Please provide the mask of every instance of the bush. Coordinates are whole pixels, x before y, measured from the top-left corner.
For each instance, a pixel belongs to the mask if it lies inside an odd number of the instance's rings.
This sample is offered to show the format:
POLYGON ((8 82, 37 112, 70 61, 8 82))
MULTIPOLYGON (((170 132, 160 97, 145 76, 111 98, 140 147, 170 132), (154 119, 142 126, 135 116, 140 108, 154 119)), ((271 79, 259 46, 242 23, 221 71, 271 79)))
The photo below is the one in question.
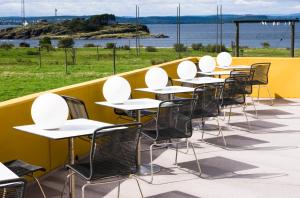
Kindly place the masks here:
MULTIPOLYGON (((208 45, 203 47, 203 51, 207 52, 214 53, 220 52, 220 46, 218 46, 215 44, 210 44, 208 45)), ((221 51, 224 52, 228 52, 229 50, 224 46, 226 45, 222 45, 221 47, 221 51)))
POLYGON ((34 56, 39 55, 39 52, 37 51, 27 51, 27 55, 34 56))
POLYGON ((115 47, 115 43, 106 43, 106 49, 113 49, 115 47))
POLYGON ((19 47, 29 48, 30 46, 30 44, 25 42, 21 42, 19 45, 19 47))
POLYGON ((270 43, 266 42, 264 42, 260 44, 263 46, 261 47, 266 48, 270 48, 270 43))
POLYGON ((83 46, 86 48, 96 47, 96 45, 92 43, 88 43, 83 46))
POLYGON ((167 62, 167 60, 159 60, 153 59, 150 61, 152 65, 156 65, 161 64, 167 62))
POLYGON ((71 37, 66 37, 59 39, 58 46, 60 48, 72 48, 74 45, 74 39, 71 37))
POLYGON ((47 49, 48 53, 52 48, 53 50, 51 39, 50 37, 43 37, 43 38, 39 40, 39 45, 42 49, 43 48, 47 49))
POLYGON ((187 51, 187 47, 185 46, 183 45, 185 44, 174 44, 174 48, 176 52, 183 52, 187 51))
POLYGON ((147 46, 145 49, 146 52, 157 52, 157 48, 156 48, 152 46, 147 46))
POLYGON ((129 45, 124 45, 123 47, 122 45, 122 49, 126 50, 130 50, 131 49, 129 45))
POLYGON ((203 49, 203 44, 201 43, 196 43, 192 44, 192 49, 196 51, 198 51, 203 49))
POLYGON ((13 48, 15 46, 13 44, 9 43, 2 43, 1 45, 0 43, 0 48, 3 49, 8 50, 13 48))

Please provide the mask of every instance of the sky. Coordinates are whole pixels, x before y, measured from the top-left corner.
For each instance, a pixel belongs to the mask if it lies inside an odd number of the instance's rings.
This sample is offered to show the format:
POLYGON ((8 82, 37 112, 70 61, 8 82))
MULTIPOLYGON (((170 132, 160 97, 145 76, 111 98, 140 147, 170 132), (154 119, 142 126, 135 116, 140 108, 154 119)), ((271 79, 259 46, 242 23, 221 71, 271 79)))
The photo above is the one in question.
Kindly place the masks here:
MULTIPOLYGON (((210 15, 216 13, 216 4, 223 4, 223 12, 226 14, 280 14, 282 15, 296 13, 300 13, 300 0, 25 0, 26 16, 53 16, 56 7, 58 10, 58 15, 76 15, 80 16, 85 15, 92 15, 106 13, 110 13, 119 16, 135 16, 135 6, 137 3, 140 7, 140 16, 172 16, 176 15, 176 7, 178 3, 181 3, 182 11, 182 15, 210 15)), ((21 0, 0 0, 0 16, 21 16, 21 0)))

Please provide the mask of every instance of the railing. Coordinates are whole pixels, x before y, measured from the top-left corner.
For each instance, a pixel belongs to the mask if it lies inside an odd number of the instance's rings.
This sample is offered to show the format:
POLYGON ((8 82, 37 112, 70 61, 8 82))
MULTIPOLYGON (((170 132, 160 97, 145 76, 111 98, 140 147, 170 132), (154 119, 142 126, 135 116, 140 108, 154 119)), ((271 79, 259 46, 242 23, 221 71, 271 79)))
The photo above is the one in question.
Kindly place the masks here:
MULTIPOLYGON (((20 159, 46 167, 48 171, 53 169, 65 163, 67 158, 67 143, 63 140, 54 142, 44 138, 14 130, 13 126, 28 124, 32 123, 30 112, 32 101, 40 94, 34 94, 0 103, 0 161, 6 161, 14 159, 20 159)), ((272 92, 276 97, 293 98, 300 98, 300 90, 298 87, 300 84, 300 58, 235 58, 233 64, 236 65, 248 65, 260 62, 271 62, 270 79, 270 87, 272 92)), ((77 97, 85 102, 91 119, 112 123, 116 123, 120 122, 114 114, 111 108, 107 108, 95 105, 95 101, 103 101, 102 90, 103 84, 107 78, 101 79, 52 90, 50 92, 77 97)), ((130 82, 132 89, 145 87, 144 76, 148 68, 120 74, 130 82)), ((172 78, 177 78, 176 70, 177 66, 183 59, 162 64, 157 66, 164 68, 172 78)), ((84 154, 89 148, 87 143, 77 140, 75 149, 78 155, 84 154)), ((133 91, 133 98, 150 97, 154 95, 141 92, 137 92, 133 91)), ((266 97, 267 93, 262 89, 261 97, 266 97)), ((191 57, 186 59, 196 62, 197 58, 191 57)))

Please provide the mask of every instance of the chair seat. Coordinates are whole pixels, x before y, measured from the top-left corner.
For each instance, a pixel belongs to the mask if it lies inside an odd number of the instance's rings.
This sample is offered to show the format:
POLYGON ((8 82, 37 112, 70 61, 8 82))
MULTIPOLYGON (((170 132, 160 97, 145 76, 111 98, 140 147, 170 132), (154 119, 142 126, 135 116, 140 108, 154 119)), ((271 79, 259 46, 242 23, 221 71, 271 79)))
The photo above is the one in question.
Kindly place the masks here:
POLYGON ((4 165, 18 176, 21 177, 31 174, 38 171, 46 171, 46 169, 40 166, 33 165, 28 163, 21 160, 14 160, 7 162, 3 163, 4 165))
POLYGON ((244 104, 245 100, 241 98, 240 99, 234 98, 224 98, 221 102, 221 106, 223 107, 233 105, 237 105, 242 104, 240 105, 244 104))
POLYGON ((89 181, 101 179, 111 177, 116 177, 120 176, 121 177, 128 176, 128 175, 136 173, 137 169, 135 168, 131 168, 123 164, 116 162, 116 160, 113 159, 94 163, 94 168, 95 166, 93 178, 90 178, 91 173, 90 164, 89 162, 77 163, 78 164, 68 165, 66 166, 71 169, 80 176, 84 179, 89 181))
POLYGON ((214 111, 214 112, 209 111, 202 109, 200 110, 195 110, 192 116, 192 119, 206 118, 215 117, 219 116, 219 113, 214 111))
POLYGON ((174 128, 171 128, 159 129, 159 136, 157 139, 156 133, 156 129, 146 128, 146 129, 144 128, 142 133, 146 135, 152 139, 158 141, 160 141, 174 139, 188 138, 191 137, 174 128))
POLYGON ((262 81, 256 80, 252 80, 251 83, 253 85, 267 85, 268 83, 262 81))

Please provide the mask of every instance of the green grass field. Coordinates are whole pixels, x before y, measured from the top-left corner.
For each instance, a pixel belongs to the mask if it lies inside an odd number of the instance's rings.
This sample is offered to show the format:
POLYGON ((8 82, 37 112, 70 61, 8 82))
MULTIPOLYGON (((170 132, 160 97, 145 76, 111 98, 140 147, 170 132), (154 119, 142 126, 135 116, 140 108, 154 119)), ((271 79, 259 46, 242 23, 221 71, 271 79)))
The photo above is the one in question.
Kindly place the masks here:
MULTIPOLYGON (((28 51, 35 52, 38 50, 34 48, 15 48, 10 50, 0 49, 0 101, 3 101, 33 93, 73 84, 104 77, 112 74, 112 67, 113 63, 112 50, 108 49, 99 49, 100 59, 98 62, 96 48, 83 48, 77 49, 77 61, 75 65, 68 65, 68 74, 66 74, 64 65, 65 61, 64 51, 60 49, 48 52, 45 50, 42 51, 42 67, 39 69, 39 60, 37 55, 29 55, 28 51)), ((145 52, 143 48, 141 54, 138 58, 135 53, 135 48, 129 51, 123 50, 117 50, 116 69, 117 73, 134 70, 140 68, 151 66, 152 64, 165 62, 177 59, 178 57, 174 49, 160 49, 156 52, 145 52)), ((246 49, 242 56, 262 56, 271 57, 276 56, 285 57, 289 57, 289 52, 284 49, 246 49)), ((204 52, 194 51, 190 49, 187 52, 181 53, 181 57, 210 55, 217 55, 204 52)), ((296 51, 297 56, 300 56, 300 50, 296 51)), ((69 63, 72 58, 69 55, 69 63)))

